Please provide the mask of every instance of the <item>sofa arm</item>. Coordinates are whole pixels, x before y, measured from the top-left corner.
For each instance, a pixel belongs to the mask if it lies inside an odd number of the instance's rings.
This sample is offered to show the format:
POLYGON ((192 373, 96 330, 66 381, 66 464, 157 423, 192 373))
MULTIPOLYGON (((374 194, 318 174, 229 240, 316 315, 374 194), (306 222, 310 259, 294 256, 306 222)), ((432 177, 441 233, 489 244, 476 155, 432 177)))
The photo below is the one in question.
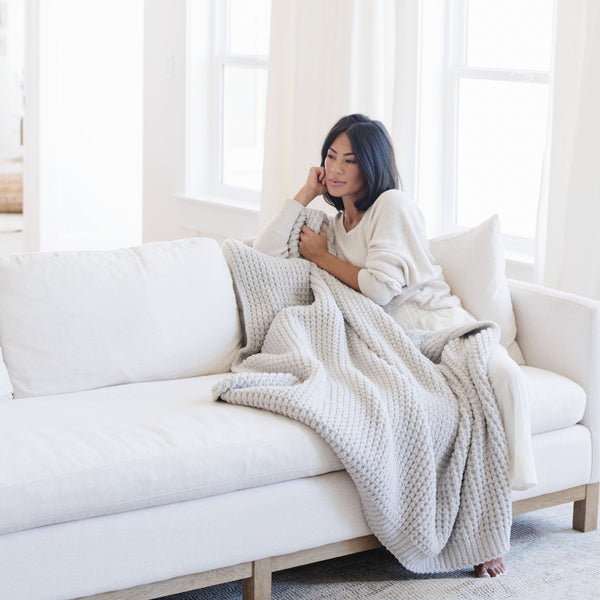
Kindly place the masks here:
POLYGON ((590 429, 592 435, 593 457, 591 482, 600 481, 600 301, 595 300, 525 282, 510 280, 509 284, 517 327, 517 341, 528 365, 548 370, 569 378, 583 387, 587 395, 586 409, 582 423, 590 429))

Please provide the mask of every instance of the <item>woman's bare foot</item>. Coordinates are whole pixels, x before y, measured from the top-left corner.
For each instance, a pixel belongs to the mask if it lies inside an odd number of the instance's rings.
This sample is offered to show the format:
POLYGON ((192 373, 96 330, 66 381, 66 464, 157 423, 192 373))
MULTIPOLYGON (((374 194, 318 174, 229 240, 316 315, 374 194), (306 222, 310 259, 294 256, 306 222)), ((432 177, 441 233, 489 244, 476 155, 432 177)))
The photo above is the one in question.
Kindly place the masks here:
POLYGON ((505 574, 506 570, 503 558, 499 557, 475 566, 474 568, 478 578, 494 577, 505 574))

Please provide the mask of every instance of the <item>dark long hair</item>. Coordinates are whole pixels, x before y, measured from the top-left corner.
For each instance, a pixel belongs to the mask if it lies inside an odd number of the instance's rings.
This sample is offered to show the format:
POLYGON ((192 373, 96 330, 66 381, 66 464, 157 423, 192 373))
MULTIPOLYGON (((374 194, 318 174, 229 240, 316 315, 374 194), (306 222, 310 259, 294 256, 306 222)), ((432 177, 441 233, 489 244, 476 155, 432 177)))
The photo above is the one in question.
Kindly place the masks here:
MULTIPOLYGON (((391 189, 399 189, 401 184, 391 140, 386 128, 380 121, 372 120, 362 114, 352 114, 341 118, 331 129, 324 140, 321 152, 321 166, 324 167, 328 151, 336 138, 344 132, 348 135, 356 161, 366 181, 368 190, 366 196, 357 200, 355 204, 358 211, 366 211, 384 191, 391 189)), ((333 196, 327 190, 323 195, 326 201, 338 210, 344 210, 342 198, 333 196)))

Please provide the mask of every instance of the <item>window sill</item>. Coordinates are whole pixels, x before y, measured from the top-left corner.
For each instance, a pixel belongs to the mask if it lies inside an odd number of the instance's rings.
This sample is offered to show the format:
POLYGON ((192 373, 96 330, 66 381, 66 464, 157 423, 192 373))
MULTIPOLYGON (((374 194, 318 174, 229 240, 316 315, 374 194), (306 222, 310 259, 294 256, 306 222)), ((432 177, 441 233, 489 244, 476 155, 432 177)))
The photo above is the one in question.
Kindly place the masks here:
POLYGON ((226 197, 204 196, 199 197, 182 195, 175 195, 176 209, 175 220, 183 235, 196 235, 213 237, 219 241, 230 237, 240 239, 257 235, 259 227, 259 203, 226 197))
POLYGON ((233 209, 237 211, 246 211, 254 215, 258 215, 260 211, 260 207, 258 203, 250 201, 246 201, 228 197, 216 196, 198 196, 176 195, 175 199, 180 202, 192 205, 211 207, 219 209, 233 209))
POLYGON ((533 255, 527 252, 507 251, 505 252, 506 260, 506 274, 508 278, 529 282, 533 282, 535 277, 535 263, 533 255))

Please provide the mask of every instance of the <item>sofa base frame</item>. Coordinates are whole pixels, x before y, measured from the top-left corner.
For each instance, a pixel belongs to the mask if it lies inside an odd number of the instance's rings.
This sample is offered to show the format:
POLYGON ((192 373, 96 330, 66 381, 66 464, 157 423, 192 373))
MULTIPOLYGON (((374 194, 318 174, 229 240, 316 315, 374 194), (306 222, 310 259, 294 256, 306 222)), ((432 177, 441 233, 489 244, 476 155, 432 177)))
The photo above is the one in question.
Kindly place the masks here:
MULTIPOLYGON (((132 588, 89 596, 78 600, 149 600, 201 588, 234 581, 243 580, 243 600, 271 600, 271 578, 273 572, 373 549, 382 546, 374 535, 365 536, 293 553, 259 560, 139 586, 132 588)), ((573 529, 585 532, 597 529, 600 483, 594 483, 518 501, 513 502, 513 516, 569 502, 574 502, 573 515, 573 529)))

